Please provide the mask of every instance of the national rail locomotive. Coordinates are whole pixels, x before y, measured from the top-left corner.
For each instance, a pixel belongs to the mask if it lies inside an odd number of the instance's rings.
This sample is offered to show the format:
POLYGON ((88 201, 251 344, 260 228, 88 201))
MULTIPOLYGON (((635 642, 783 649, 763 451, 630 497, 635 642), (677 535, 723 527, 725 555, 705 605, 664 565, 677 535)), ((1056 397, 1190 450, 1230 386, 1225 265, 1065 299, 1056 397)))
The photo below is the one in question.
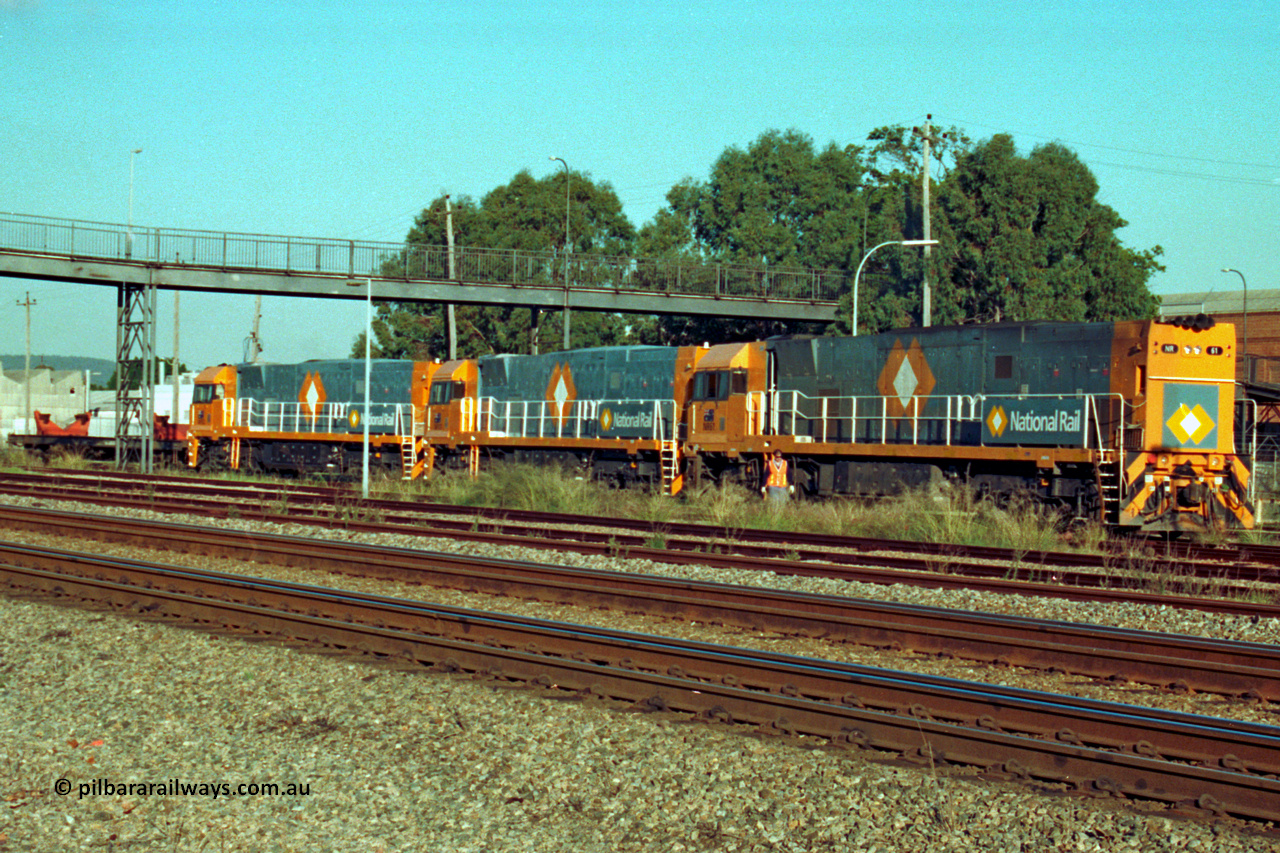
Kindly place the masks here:
POLYGON ((951 480, 994 494, 1026 493, 1111 525, 1150 532, 1253 526, 1249 458, 1235 448, 1235 329, 1202 316, 1169 322, 1062 323, 1036 322, 911 329, 860 337, 796 337, 698 347, 621 346, 524 356, 500 355, 444 362, 372 361, 369 411, 364 408, 364 361, 319 361, 293 365, 219 365, 197 376, 187 457, 191 466, 295 470, 346 470, 361 464, 367 422, 371 461, 411 478, 440 469, 477 470, 484 461, 499 459, 568 465, 620 485, 648 482, 674 495, 688 482, 758 481, 764 457, 779 449, 790 459, 798 492, 808 496, 879 494, 951 480))

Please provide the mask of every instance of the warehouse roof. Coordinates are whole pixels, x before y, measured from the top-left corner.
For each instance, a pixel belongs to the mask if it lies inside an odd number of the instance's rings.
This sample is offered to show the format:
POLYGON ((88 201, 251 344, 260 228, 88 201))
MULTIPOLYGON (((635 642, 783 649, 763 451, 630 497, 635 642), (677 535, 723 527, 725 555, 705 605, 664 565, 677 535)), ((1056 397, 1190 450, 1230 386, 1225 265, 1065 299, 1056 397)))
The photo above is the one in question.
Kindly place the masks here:
MULTIPOLYGON (((1165 317, 1196 313, 1217 314, 1242 314, 1244 307, 1244 292, 1239 288, 1227 289, 1188 293, 1166 294, 1161 296, 1160 314, 1165 317)), ((1248 309, 1250 313, 1280 312, 1280 290, 1274 289, 1252 290, 1248 295, 1248 309)))

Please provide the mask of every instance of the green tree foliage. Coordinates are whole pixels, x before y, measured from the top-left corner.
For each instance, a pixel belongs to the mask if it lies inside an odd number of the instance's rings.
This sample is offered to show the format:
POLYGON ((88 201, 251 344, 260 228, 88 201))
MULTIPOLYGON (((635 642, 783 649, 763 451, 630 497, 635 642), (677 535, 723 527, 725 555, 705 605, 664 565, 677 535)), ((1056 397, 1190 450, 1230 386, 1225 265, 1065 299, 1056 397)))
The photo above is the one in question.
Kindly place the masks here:
MULTIPOLYGON (((1073 152, 1058 144, 1041 145, 1022 157, 1007 134, 976 143, 960 129, 887 126, 872 130, 865 146, 830 144, 820 149, 801 132, 769 130, 745 148, 727 147, 704 182, 687 177, 669 190, 665 207, 637 233, 624 216, 612 188, 578 173, 569 176, 571 249, 575 255, 618 255, 678 262, 685 274, 698 275, 699 264, 755 267, 763 277, 776 270, 814 268, 840 271, 850 284, 868 249, 881 243, 923 237, 921 162, 928 131, 931 173, 931 236, 940 243, 926 256, 919 248, 886 246, 870 257, 859 278, 859 327, 866 332, 919 324, 925 264, 933 291, 933 321, 937 324, 1041 319, 1110 320, 1153 316, 1159 302, 1147 288, 1163 250, 1125 248, 1116 234, 1126 223, 1115 211, 1097 201, 1098 181, 1073 152)), ((456 245, 546 252, 536 273, 551 286, 560 281, 559 253, 564 251, 565 172, 559 170, 539 181, 524 171, 477 202, 463 197, 452 206, 456 245)), ((757 339, 776 334, 825 331, 805 324, 698 317, 622 317, 576 312, 572 322, 574 347, 633 342, 679 344, 757 339)), ((380 305, 375 330, 378 353, 390 357, 439 358, 448 352, 443 305, 380 305)), ((532 313, 527 307, 457 306, 460 356, 529 350, 532 313)), ((421 212, 406 240, 412 245, 437 247, 446 244, 444 197, 421 212)), ((415 253, 390 262, 387 273, 422 273, 447 278, 443 251, 425 261, 415 253)), ((558 350, 562 340, 559 312, 543 314, 537 326, 540 351, 558 350)), ((846 292, 826 333, 848 334, 852 293, 846 292)), ((362 338, 352 352, 363 354, 362 338)))
MULTIPOLYGON (((508 184, 492 190, 478 203, 466 196, 451 203, 455 246, 562 253, 565 247, 566 196, 565 173, 561 171, 539 180, 522 171, 508 184)), ((636 234, 611 187, 576 172, 569 175, 568 200, 570 248, 575 255, 634 255, 636 234)), ((442 303, 378 303, 373 348, 380 357, 426 359, 447 357, 448 347, 445 307, 442 303)), ((528 307, 459 305, 455 309, 459 357, 508 352, 529 352, 533 312, 528 307)), ((627 342, 628 323, 618 316, 574 312, 571 325, 571 344, 575 347, 627 342)), ((446 196, 435 199, 417 218, 405 241, 412 245, 437 247, 447 245, 446 196)), ((402 256, 386 265, 387 275, 403 275, 406 262, 412 273, 447 278, 446 255, 435 251, 427 262, 431 269, 415 269, 412 265, 425 263, 418 254, 402 256)), ((558 350, 563 343, 559 312, 541 313, 538 324, 539 351, 558 350)), ((551 255, 543 273, 548 284, 559 282, 561 267, 551 255)), ((353 344, 352 357, 364 356, 363 334, 353 344)), ((458 276, 465 281, 465 269, 458 276)))
POLYGON ((1160 247, 1138 253, 1122 246, 1115 232, 1126 224, 1113 210, 1097 201, 1098 182, 1073 152, 1058 144, 1039 145, 1026 158, 1017 154, 1010 136, 998 135, 958 157, 956 165, 939 187, 939 217, 944 225, 942 278, 935 316, 942 322, 959 322, 1042 319, 1061 320, 1102 320, 1153 316, 1158 303, 1146 287, 1150 275, 1161 268, 1156 261, 1160 247))
MULTIPOLYGON (((783 268, 846 268, 858 262, 868 222, 868 209, 861 189, 865 171, 861 147, 831 145, 818 152, 811 138, 794 130, 771 130, 745 149, 730 147, 718 159, 707 182, 681 181, 667 195, 668 206, 640 231, 638 248, 643 257, 683 258, 772 269, 783 268)), ((809 331, 803 324, 692 317, 664 317, 654 321, 649 331, 662 343, 741 340, 788 332, 809 331)))

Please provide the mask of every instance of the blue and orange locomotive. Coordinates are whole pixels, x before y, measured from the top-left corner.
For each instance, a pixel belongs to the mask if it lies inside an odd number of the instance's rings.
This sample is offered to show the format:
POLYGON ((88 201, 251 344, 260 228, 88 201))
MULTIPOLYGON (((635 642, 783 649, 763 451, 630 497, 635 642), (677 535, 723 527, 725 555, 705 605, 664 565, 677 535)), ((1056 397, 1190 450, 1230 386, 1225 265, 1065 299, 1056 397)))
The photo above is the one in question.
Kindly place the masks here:
POLYGON ((189 442, 189 465, 342 471, 360 465, 365 421, 369 422, 371 461, 409 478, 440 469, 476 470, 486 461, 499 459, 569 465, 621 485, 646 482, 673 494, 694 480, 758 482, 764 458, 780 449, 792 464, 796 489, 804 495, 879 494, 950 480, 990 493, 1027 493, 1114 526, 1151 532, 1251 526, 1249 436, 1237 435, 1234 327, 1201 317, 1169 322, 1061 323, 1035 322, 904 330, 871 336, 792 338, 698 347, 609 346, 532 356, 504 355, 444 362, 374 361, 370 410, 365 412, 362 360, 212 367, 199 374, 189 442))

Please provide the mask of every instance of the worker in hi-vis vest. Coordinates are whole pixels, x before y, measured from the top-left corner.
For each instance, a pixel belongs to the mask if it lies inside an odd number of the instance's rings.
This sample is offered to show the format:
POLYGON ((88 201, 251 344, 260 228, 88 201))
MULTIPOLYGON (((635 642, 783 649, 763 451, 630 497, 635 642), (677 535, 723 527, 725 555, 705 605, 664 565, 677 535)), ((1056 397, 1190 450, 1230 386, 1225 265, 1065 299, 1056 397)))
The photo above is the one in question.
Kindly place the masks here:
POLYGON ((780 450, 775 450, 771 457, 767 457, 764 469, 764 480, 761 491, 766 500, 773 504, 779 505, 788 501, 789 495, 795 491, 791 479, 790 466, 783 457, 780 450))

